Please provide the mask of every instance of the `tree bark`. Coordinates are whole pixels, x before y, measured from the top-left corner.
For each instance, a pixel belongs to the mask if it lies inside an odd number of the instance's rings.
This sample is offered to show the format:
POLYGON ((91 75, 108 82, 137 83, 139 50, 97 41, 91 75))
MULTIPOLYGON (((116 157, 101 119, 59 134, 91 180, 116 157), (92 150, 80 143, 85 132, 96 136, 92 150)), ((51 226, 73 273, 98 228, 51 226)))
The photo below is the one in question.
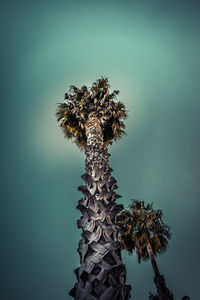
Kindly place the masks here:
POLYGON ((82 215, 78 222, 78 227, 82 229, 82 238, 79 243, 78 251, 80 255, 80 267, 74 271, 78 281, 69 294, 77 300, 129 300, 131 286, 125 284, 126 278, 126 271, 121 259, 121 244, 118 240, 118 228, 115 224, 115 217, 123 208, 123 206, 115 204, 116 199, 120 197, 113 191, 117 188, 116 181, 111 174, 112 170, 109 166, 108 160, 109 156, 107 149, 104 145, 103 140, 103 134, 99 120, 94 116, 90 116, 86 124, 87 145, 85 150, 86 156, 85 166, 87 171, 82 177, 86 184, 78 189, 83 192, 84 197, 80 199, 77 208, 81 211, 82 215))
POLYGON ((147 249, 149 256, 149 257, 151 261, 152 266, 154 271, 155 277, 159 277, 160 275, 160 274, 157 263, 156 262, 153 252, 150 242, 148 240, 147 245, 147 249))
POLYGON ((153 252, 150 242, 149 240, 147 243, 147 249, 151 262, 154 272, 155 276, 154 277, 154 282, 156 286, 157 294, 159 295, 154 296, 153 294, 150 299, 168 300, 174 300, 174 298, 172 292, 168 289, 166 285, 164 276, 160 274, 155 258, 153 252))

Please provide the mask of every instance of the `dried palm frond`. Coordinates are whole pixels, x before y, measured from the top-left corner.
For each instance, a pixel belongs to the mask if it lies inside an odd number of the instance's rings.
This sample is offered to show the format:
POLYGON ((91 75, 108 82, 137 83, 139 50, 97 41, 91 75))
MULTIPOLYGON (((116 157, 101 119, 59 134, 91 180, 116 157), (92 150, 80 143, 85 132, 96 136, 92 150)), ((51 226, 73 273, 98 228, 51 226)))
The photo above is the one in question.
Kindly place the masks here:
POLYGON ((73 85, 70 88, 69 92, 64 94, 66 102, 58 104, 56 115, 58 122, 61 122, 61 126, 66 137, 74 140, 78 147, 84 148, 86 144, 85 125, 88 119, 91 114, 95 115, 100 121, 103 133, 104 143, 105 146, 112 144, 113 140, 117 141, 120 138, 125 134, 125 125, 123 121, 127 116, 127 112, 123 103, 115 100, 119 92, 115 90, 109 94, 110 85, 107 78, 102 77, 94 82, 90 88, 83 86, 79 88, 73 85))
POLYGON ((147 249, 147 243, 150 242, 153 252, 155 256, 159 253, 161 253, 165 251, 168 245, 168 241, 171 237, 170 230, 169 226, 163 223, 162 217, 163 215, 161 210, 153 210, 153 204, 146 204, 142 201, 134 200, 127 210, 122 211, 118 217, 118 223, 120 227, 120 238, 124 247, 124 249, 131 253, 135 250, 137 254, 139 263, 142 260, 148 260, 149 256, 147 249))

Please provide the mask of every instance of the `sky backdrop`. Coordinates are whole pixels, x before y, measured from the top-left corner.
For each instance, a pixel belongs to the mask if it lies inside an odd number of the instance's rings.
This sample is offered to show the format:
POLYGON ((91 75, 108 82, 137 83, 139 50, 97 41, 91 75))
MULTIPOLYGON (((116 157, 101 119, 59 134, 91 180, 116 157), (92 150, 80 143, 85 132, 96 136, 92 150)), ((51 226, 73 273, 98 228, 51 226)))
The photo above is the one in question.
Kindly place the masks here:
MULTIPOLYGON (((119 187, 118 192, 123 197, 118 200, 126 208, 132 198, 141 199, 154 204, 155 208, 162 209, 165 217, 164 221, 171 226, 172 237, 167 252, 158 257, 158 262, 161 272, 165 275, 168 287, 172 289, 177 300, 186 294, 190 294, 192 300, 199 300, 200 289, 199 284, 200 271, 199 254, 200 239, 199 228, 200 200, 200 137, 199 133, 200 101, 200 8, 198 1, 152 0, 113 1, 23 0, 1 1, 1 108, 0 112, 1 138, 1 205, 0 214, 1 248, 1 289, 0 300, 70 300, 68 293, 76 281, 73 270, 79 266, 79 257, 76 251, 81 232, 76 226, 76 222, 80 215, 76 206, 82 195, 76 188, 83 183, 80 176, 84 173, 84 153, 79 151, 76 146, 65 140, 55 118, 55 112, 58 102, 62 102, 70 85, 89 85, 101 76, 108 76, 112 89, 120 89, 119 98, 127 107, 129 117, 126 122, 127 136, 109 148, 111 153, 110 164, 119 187)), ((149 291, 154 291, 153 272, 149 262, 138 265, 136 257, 123 253, 123 259, 127 267, 127 282, 132 285, 132 299, 141 300, 147 299, 149 291)))

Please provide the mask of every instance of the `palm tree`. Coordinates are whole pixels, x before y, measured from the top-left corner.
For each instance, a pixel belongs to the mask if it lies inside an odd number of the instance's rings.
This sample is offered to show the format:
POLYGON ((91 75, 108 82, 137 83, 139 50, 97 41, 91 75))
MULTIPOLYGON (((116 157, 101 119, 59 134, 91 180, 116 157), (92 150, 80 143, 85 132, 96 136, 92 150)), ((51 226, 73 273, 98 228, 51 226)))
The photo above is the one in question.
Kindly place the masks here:
POLYGON ((173 295, 170 291, 166 286, 164 276, 160 274, 155 258, 156 255, 165 251, 167 247, 170 236, 170 231, 168 226, 163 223, 162 216, 163 215, 161 210, 154 210, 152 204, 145 205, 143 201, 134 200, 132 204, 130 205, 128 210, 125 210, 120 213, 117 219, 120 227, 120 238, 122 242, 124 249, 131 253, 135 250, 136 252, 139 263, 143 260, 147 260, 150 259, 154 272, 154 280, 156 287, 157 291, 157 295, 150 295, 150 299, 159 300, 172 300, 174 299, 173 295))
POLYGON ((86 184, 77 188, 85 195, 79 200, 77 208, 81 211, 82 215, 78 222, 78 227, 82 229, 82 238, 79 243, 78 251, 80 255, 80 267, 75 270, 78 281, 69 294, 77 300, 126 300, 130 298, 130 286, 125 284, 126 280, 126 270, 121 258, 121 244, 118 240, 118 228, 116 225, 116 215, 123 209, 123 205, 115 205, 116 199, 120 197, 114 190, 117 188, 116 181, 111 174, 112 170, 109 166, 108 160, 109 156, 107 147, 115 140, 119 139, 124 133, 125 126, 123 122, 127 115, 124 105, 115 99, 120 91, 114 91, 109 93, 110 86, 107 78, 100 78, 89 87, 83 86, 80 89, 72 85, 68 93, 65 94, 66 102, 59 104, 57 112, 57 119, 60 123, 66 137, 74 141, 79 148, 85 151, 86 156, 85 165, 86 173, 81 176, 86 184))

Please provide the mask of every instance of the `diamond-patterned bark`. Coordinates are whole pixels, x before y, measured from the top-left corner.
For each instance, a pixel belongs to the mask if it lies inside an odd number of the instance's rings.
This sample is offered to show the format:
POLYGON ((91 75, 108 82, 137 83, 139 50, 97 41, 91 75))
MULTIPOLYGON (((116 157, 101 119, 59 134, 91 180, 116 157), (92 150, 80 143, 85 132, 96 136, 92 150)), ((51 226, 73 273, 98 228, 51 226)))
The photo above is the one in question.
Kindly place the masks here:
POLYGON ((126 300, 130 298, 130 286, 125 284, 126 278, 126 271, 121 259, 121 244, 118 240, 118 229, 115 223, 115 217, 124 207, 115 203, 116 199, 120 197, 114 190, 117 189, 116 181, 111 174, 112 170, 109 166, 108 161, 109 155, 103 143, 103 136, 100 124, 96 117, 90 117, 86 125, 87 145, 85 150, 86 156, 86 163, 85 161, 86 173, 81 177, 85 182, 85 186, 80 186, 79 189, 85 196, 79 200, 77 208, 81 211, 82 215, 78 222, 78 227, 82 229, 82 238, 79 243, 78 251, 80 255, 80 267, 74 271, 78 281, 69 294, 77 300, 126 300))

